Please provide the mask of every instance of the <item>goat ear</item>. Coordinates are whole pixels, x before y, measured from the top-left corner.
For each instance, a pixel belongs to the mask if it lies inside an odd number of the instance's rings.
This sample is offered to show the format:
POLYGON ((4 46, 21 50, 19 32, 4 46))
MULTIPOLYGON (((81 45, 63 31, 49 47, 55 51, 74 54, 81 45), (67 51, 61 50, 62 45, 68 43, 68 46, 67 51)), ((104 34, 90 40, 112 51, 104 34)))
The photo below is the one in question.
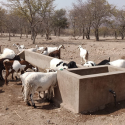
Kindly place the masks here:
POLYGON ((109 60, 110 63, 110 56, 108 60, 109 60))
POLYGON ((65 63, 63 63, 63 66, 69 66, 65 63))
POLYGON ((57 64, 56 67, 57 67, 61 64, 57 64))
POLYGON ((95 66, 93 65, 95 64, 91 63, 92 66, 95 66))

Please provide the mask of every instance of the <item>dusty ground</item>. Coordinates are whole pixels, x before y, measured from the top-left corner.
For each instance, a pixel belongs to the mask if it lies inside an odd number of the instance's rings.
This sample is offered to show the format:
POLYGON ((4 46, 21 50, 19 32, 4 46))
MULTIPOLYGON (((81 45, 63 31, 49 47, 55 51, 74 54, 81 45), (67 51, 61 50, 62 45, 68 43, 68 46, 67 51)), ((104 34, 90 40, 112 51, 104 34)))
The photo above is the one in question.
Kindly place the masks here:
MULTIPOLYGON (((122 101, 117 103, 117 107, 114 107, 114 104, 109 105, 103 110, 97 112, 85 114, 75 114, 63 108, 59 108, 54 106, 54 104, 41 100, 36 97, 36 101, 35 101, 37 108, 35 109, 31 107, 26 106, 22 99, 21 88, 21 83, 19 79, 18 81, 14 80, 12 81, 9 77, 9 84, 8 86, 4 85, 4 81, 0 81, 0 125, 35 125, 33 124, 40 125, 48 125, 46 124, 55 125, 124 125, 125 123, 125 101, 122 101)), ((97 42, 96 42, 92 36, 92 40, 81 40, 83 39, 75 40, 71 39, 71 37, 52 37, 52 40, 47 41, 39 36, 36 40, 36 44, 40 46, 57 46, 61 44, 65 45, 65 50, 61 49, 61 59, 69 61, 73 60, 80 64, 81 60, 80 61, 79 50, 77 49, 78 45, 83 45, 81 46, 89 51, 89 60, 93 61, 97 63, 104 59, 111 58, 111 61, 118 59, 124 56, 125 51, 125 41, 119 40, 113 40, 115 39, 110 37, 105 38, 101 38, 101 41, 97 42)), ((24 35, 22 39, 16 36, 11 38, 11 42, 10 40, 9 42, 7 37, 0 37, 0 42, 2 46, 2 49, 6 47, 7 47, 14 50, 17 54, 19 52, 11 45, 14 43, 26 44, 24 45, 29 48, 35 46, 29 38, 26 39, 24 35)))

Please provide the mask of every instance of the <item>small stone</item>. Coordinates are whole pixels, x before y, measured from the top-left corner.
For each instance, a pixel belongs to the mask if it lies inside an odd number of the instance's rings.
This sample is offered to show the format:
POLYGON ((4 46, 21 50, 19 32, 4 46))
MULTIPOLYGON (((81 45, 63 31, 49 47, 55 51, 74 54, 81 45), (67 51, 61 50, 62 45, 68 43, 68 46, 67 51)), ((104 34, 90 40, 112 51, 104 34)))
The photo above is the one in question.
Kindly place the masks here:
POLYGON ((50 122, 50 120, 47 120, 48 125, 50 122))
POLYGON ((4 109, 6 110, 10 109, 8 108, 4 109))

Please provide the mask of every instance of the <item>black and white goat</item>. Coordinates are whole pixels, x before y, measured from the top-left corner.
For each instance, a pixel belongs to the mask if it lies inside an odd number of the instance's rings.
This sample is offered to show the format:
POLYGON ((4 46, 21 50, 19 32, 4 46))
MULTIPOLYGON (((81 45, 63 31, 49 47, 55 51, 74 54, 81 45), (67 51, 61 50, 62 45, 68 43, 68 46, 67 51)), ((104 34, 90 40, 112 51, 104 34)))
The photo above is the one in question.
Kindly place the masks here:
POLYGON ((87 62, 82 66, 88 67, 95 66, 104 65, 108 65, 108 64, 110 61, 110 56, 108 60, 106 59, 97 64, 96 65, 93 61, 89 61, 87 62))
POLYGON ((62 62, 64 61, 56 58, 53 58, 50 62, 50 69, 52 69, 56 71, 59 70, 64 69, 77 68, 78 68, 75 62, 74 61, 70 61, 69 63, 62 62))

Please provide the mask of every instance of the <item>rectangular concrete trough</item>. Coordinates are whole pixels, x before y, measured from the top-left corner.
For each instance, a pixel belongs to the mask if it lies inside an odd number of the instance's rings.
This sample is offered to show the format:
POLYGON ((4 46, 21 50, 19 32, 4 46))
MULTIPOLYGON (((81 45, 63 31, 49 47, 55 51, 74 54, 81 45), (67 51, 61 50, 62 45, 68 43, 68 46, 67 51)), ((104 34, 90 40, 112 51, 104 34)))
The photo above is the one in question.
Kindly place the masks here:
POLYGON ((117 97, 117 101, 124 100, 125 98, 125 70, 121 69, 122 68, 117 68, 110 66, 96 66, 98 67, 86 68, 81 68, 62 71, 58 71, 57 77, 58 81, 58 86, 59 87, 55 88, 55 96, 53 99, 57 104, 61 104, 64 107, 76 113, 82 113, 89 112, 104 108, 106 104, 114 102, 114 100, 113 96, 109 91, 110 89, 116 92, 117 97))
MULTIPOLYGON (((50 67, 50 61, 54 58, 49 56, 48 56, 37 53, 35 52, 25 51, 19 55, 22 57, 27 61, 41 69, 46 69, 50 67)), ((81 65, 77 64, 78 67, 83 67, 81 65)), ((67 63, 69 62, 64 60, 62 60, 67 63)))
MULTIPOLYGON (((74 69, 59 71, 57 73, 58 86, 55 89, 55 96, 53 100, 56 104, 61 105, 65 108, 70 110, 76 113, 83 113, 93 111, 104 108, 106 104, 114 102, 114 100, 113 96, 109 91, 110 89, 116 92, 117 101, 124 100, 125 98, 125 70, 121 68, 118 68, 110 66, 99 66, 88 68, 84 68, 80 65, 77 64, 78 66, 83 68, 78 68, 74 69)), ((38 68, 43 69, 49 68, 51 59, 54 59, 51 57, 32 52, 26 51, 22 53, 21 52, 20 56, 32 64, 37 66, 38 68)))

